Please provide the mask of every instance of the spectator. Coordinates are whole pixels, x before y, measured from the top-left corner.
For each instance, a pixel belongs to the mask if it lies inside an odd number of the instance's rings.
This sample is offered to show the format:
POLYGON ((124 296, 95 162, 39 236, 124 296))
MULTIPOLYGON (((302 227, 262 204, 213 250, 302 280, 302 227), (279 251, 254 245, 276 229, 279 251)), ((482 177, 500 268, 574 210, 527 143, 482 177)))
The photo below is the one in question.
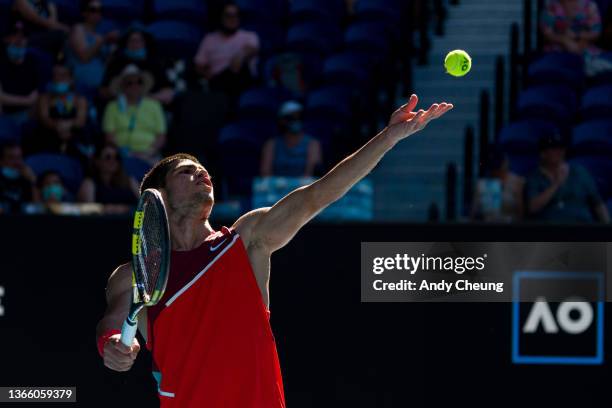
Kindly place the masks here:
POLYGON ((603 70, 612 69, 612 62, 600 57, 602 50, 595 45, 602 31, 602 24, 597 5, 594 0, 548 0, 542 14, 540 27, 544 38, 544 48, 545 52, 558 51, 563 51, 585 56, 585 70, 588 75, 593 75, 603 70))
POLYGON ((283 103, 279 111, 279 125, 281 133, 281 137, 269 139, 265 144, 263 148, 261 164, 261 176, 312 177, 322 162, 321 144, 315 139, 305 134, 302 128, 302 105, 294 100, 283 103))
POLYGON ((41 200, 43 205, 47 206, 64 202, 69 202, 73 201, 71 196, 65 186, 59 173, 53 170, 49 170, 40 175, 38 179, 38 188, 40 191, 41 200))
POLYGON ((5 144, 0 147, 0 212, 7 212, 16 213, 21 212, 21 205, 37 199, 37 195, 35 189, 36 177, 32 170, 24 163, 21 146, 15 142, 11 142, 5 144))
POLYGON ((28 41, 23 23, 18 21, 10 25, 8 32, 3 37, 5 49, 0 56, 0 107, 2 114, 7 115, 16 125, 21 126, 28 120, 31 108, 36 104, 38 97, 37 89, 39 81, 35 62, 26 54, 28 41))
POLYGON ((125 173, 118 147, 111 144, 106 144, 99 147, 95 152, 92 164, 92 170, 90 176, 83 181, 78 193, 78 201, 87 203, 92 202, 100 203, 106 205, 107 212, 121 212, 128 211, 136 202, 139 194, 138 191, 139 187, 137 181, 125 173))
POLYGON ((120 39, 116 50, 107 65, 102 83, 101 95, 106 101, 113 97, 110 87, 111 81, 123 72, 128 65, 136 65, 140 70, 149 72, 153 76, 154 82, 150 97, 168 106, 174 99, 175 93, 173 88, 167 77, 164 66, 160 63, 160 59, 156 52, 154 40, 144 29, 137 25, 130 28, 120 39))
POLYGON ((160 103, 154 99, 147 97, 148 93, 153 85, 153 78, 148 72, 142 71, 135 65, 128 65, 119 76, 112 81, 111 90, 117 97, 114 101, 110 102, 106 108, 103 119, 103 130, 106 136, 106 141, 117 145, 131 155, 154 162, 159 159, 160 151, 166 140, 166 126, 164 114, 160 103))
POLYGON ((487 158, 486 165, 487 169, 485 178, 479 180, 476 191, 471 212, 471 218, 476 219, 490 221, 515 221, 520 220, 523 216, 523 191, 525 183, 524 178, 517 175, 510 171, 508 158, 503 151, 495 146, 490 152, 487 158))
POLYGON ((102 17, 102 3, 98 0, 84 0, 82 10, 83 22, 75 25, 71 32, 67 49, 67 58, 74 71, 74 77, 76 89, 91 101, 97 94, 98 88, 103 81, 106 57, 109 51, 109 46, 117 41, 119 37, 118 31, 112 31, 106 34, 102 35, 96 31, 102 17))
POLYGON ((68 26, 58 21, 57 9, 53 3, 46 0, 15 0, 13 4, 14 15, 18 18, 24 20, 30 33, 30 42, 32 46, 42 49, 48 52, 52 55, 57 55, 62 48, 65 41, 66 33, 70 32, 68 26))
POLYGON ((607 209, 599 195, 595 184, 588 172, 580 166, 568 164, 565 160, 566 148, 559 134, 555 134, 541 139, 539 144, 540 156, 539 168, 527 178, 526 192, 528 211, 533 218, 544 221, 563 222, 609 222, 609 215, 607 209))
POLYGON ((88 104, 86 99, 74 91, 74 85, 71 70, 61 61, 57 61, 53 68, 52 81, 48 86, 48 91, 40 96, 38 111, 38 119, 44 130, 32 138, 32 151, 40 151, 64 153, 86 163, 87 159, 78 147, 88 140, 84 135, 87 118, 87 110, 88 104))
POLYGON ((241 92, 251 85, 256 75, 256 58, 259 51, 259 39, 256 33, 240 29, 239 7, 232 3, 225 5, 222 12, 219 30, 205 35, 195 56, 194 61, 198 74, 208 81, 211 90, 226 92, 232 100, 236 101, 241 92))

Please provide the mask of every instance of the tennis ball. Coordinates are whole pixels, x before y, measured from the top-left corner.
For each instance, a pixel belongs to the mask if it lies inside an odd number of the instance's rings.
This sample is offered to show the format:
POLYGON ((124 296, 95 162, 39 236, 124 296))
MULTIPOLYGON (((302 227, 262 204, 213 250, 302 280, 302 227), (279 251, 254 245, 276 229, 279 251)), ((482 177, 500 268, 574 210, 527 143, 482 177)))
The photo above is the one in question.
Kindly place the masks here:
POLYGON ((451 75, 456 77, 460 77, 466 75, 470 71, 472 63, 471 57, 463 50, 453 50, 448 53, 445 58, 444 64, 447 73, 451 75))

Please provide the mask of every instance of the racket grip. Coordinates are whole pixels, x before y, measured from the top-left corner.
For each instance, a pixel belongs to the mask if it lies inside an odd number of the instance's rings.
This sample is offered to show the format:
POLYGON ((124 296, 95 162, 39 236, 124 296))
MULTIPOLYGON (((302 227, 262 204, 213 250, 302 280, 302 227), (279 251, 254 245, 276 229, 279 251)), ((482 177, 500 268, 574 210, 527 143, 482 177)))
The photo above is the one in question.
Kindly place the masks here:
POLYGON ((127 319, 126 319, 123 324, 121 332, 121 342, 128 347, 131 347, 134 338, 136 334, 137 326, 137 321, 131 322, 127 319))

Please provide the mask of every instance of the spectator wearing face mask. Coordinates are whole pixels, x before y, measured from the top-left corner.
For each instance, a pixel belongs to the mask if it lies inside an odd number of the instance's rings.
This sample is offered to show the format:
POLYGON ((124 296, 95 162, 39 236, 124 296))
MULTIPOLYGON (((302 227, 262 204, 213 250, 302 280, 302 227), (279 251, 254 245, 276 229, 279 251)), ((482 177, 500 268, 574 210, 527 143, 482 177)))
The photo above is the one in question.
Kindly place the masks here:
POLYGON ((135 65, 141 70, 149 72, 153 76, 154 82, 150 97, 158 101, 164 105, 168 105, 173 101, 175 94, 174 90, 166 74, 164 66, 160 63, 160 59, 156 52, 154 40, 146 31, 138 26, 133 26, 120 39, 116 50, 109 61, 102 82, 102 86, 100 90, 101 96, 108 101, 114 96, 110 87, 112 80, 121 74, 122 71, 129 65, 135 65))
POLYGON ((262 176, 307 177, 312 177, 317 169, 322 163, 322 156, 320 143, 315 139, 304 133, 302 126, 302 115, 303 109, 301 104, 295 101, 288 101, 283 104, 279 111, 279 124, 281 136, 267 140, 263 147, 260 172, 262 176))
POLYGON ((78 146, 85 141, 84 131, 87 119, 88 104, 86 98, 75 92, 71 69, 59 60, 53 67, 52 81, 48 86, 48 91, 40 96, 38 112, 38 119, 44 130, 31 138, 32 150, 61 153, 74 157, 86 163, 86 159, 78 146))
POLYGON ((35 189, 36 177, 32 170, 24 163, 21 146, 15 142, 11 142, 0 146, 0 213, 17 213, 21 212, 22 205, 26 203, 37 199, 37 195, 35 189))
POLYGON ((259 51, 259 39, 256 33, 240 29, 239 7, 231 3, 224 6, 222 12, 220 29, 214 32, 205 35, 194 58, 197 73, 207 80, 212 90, 226 92, 234 101, 240 93, 251 85, 256 75, 255 65, 257 55, 259 51))
POLYGON ((11 120, 19 127, 28 120, 30 110, 36 104, 38 97, 37 87, 39 82, 38 73, 35 63, 26 53, 28 40, 24 26, 22 22, 17 21, 10 25, 3 37, 4 48, 0 54, 0 112, 11 120))
POLYGON ((38 186, 40 193, 41 203, 46 206, 57 204, 64 202, 72 202, 73 200, 69 191, 67 190, 59 173, 53 170, 49 170, 40 175, 38 179, 38 186))

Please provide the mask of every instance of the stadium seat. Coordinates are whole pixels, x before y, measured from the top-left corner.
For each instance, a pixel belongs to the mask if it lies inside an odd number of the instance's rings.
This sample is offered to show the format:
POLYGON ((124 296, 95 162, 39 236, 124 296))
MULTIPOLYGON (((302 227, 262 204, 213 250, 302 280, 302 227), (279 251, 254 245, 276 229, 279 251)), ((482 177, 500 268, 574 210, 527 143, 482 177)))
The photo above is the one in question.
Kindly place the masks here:
POLYGON ((26 164, 31 167, 35 174, 39 176, 46 171, 53 170, 59 173, 68 189, 74 194, 76 193, 83 179, 83 173, 81 165, 79 161, 66 155, 46 153, 41 153, 28 156, 25 160, 26 164))
POLYGON ((581 156, 573 158, 569 162, 572 164, 577 164, 582 166, 587 169, 595 181, 602 198, 612 197, 612 177, 609 176, 612 174, 612 161, 609 157, 603 156, 581 156))
POLYGON ((358 0, 355 6, 355 17, 357 21, 375 21, 397 26, 400 21, 402 9, 402 2, 398 0, 358 0))
POLYGON ((612 84, 602 85, 588 89, 583 96, 580 109, 580 115, 582 120, 586 120, 602 118, 608 118, 612 117, 612 84))
POLYGON ((240 119, 255 118, 265 118, 275 120, 277 117, 278 110, 282 102, 290 99, 289 93, 279 88, 260 87, 258 88, 253 88, 244 92, 240 97, 238 105, 238 111, 240 119))
POLYGON ((153 11, 156 20, 164 19, 165 20, 169 20, 167 19, 182 21, 200 25, 205 23, 207 18, 207 11, 206 2, 201 0, 154 0, 153 5, 153 11))
POLYGON ((10 141, 18 141, 20 138, 20 130, 14 123, 14 122, 5 116, 0 114, 0 144, 10 141))
MULTIPOLYGON (((588 82, 591 86, 595 86, 605 84, 612 84, 612 70, 608 69, 599 72, 588 78, 588 82)), ((612 51, 608 51, 601 54, 597 57, 606 60, 610 63, 612 63, 612 51)))
POLYGON ((350 88, 343 86, 326 86, 313 91, 308 94, 306 100, 306 112, 309 117, 337 118, 337 120, 348 120, 351 114, 352 92, 350 88))
POLYGON ((518 113, 520 118, 525 119, 543 119, 566 126, 572 122, 577 110, 577 99, 575 91, 570 87, 562 85, 541 85, 543 86, 531 87, 521 92, 518 99, 518 113))
POLYGON ((315 21, 313 22, 324 20, 334 23, 339 24, 341 23, 346 14, 346 6, 343 0, 292 0, 289 11, 290 18, 293 23, 311 21, 315 21))
POLYGON ((152 167, 150 163, 146 161, 139 158, 127 156, 129 157, 122 157, 123 167, 126 173, 140 183, 140 182, 144 176, 152 167))
POLYGON ((500 146, 504 152, 508 155, 511 170, 519 175, 526 176, 537 166, 538 158, 538 140, 545 135, 554 133, 559 130, 551 123, 539 120, 530 120, 510 123, 501 130, 498 138, 500 146))
POLYGON ((571 53, 559 52, 554 52, 545 54, 529 64, 527 81, 530 86, 546 84, 566 84, 578 90, 583 84, 584 80, 584 59, 580 56, 571 53))
POLYGON ((370 77, 372 61, 367 55, 351 52, 345 52, 331 56, 325 60, 323 68, 323 73, 326 83, 333 84, 345 84, 354 88, 364 88, 371 84, 370 77))
POLYGON ((574 128, 572 134, 572 154, 577 155, 607 155, 612 161, 612 119, 601 119, 582 123, 574 128))
POLYGON ((143 20, 145 4, 144 0, 132 0, 128 1, 122 0, 104 0, 102 3, 104 17, 125 23, 130 23, 136 20, 143 20))
POLYGON ((375 56, 379 59, 383 59, 388 56, 391 48, 392 36, 388 29, 388 26, 379 22, 363 22, 353 24, 348 27, 344 35, 344 45, 347 50, 362 52, 370 55, 375 56))
POLYGON ((243 198, 251 196, 253 178, 259 174, 260 158, 263 137, 254 133, 258 130, 253 123, 239 122, 230 124, 221 129, 218 141, 221 151, 226 153, 229 159, 221 161, 221 170, 224 177, 223 192, 226 198, 243 198))
POLYGON ((147 27, 148 31, 154 36, 157 41, 160 49, 162 53, 173 58, 179 58, 186 59, 190 61, 194 56, 197 50, 199 44, 203 36, 203 31, 196 25, 178 21, 169 20, 167 21, 158 21, 151 24, 147 27))
POLYGON ((322 55, 328 55, 338 48, 341 42, 341 34, 337 26, 320 22, 315 23, 311 22, 307 22, 291 26, 288 31, 286 42, 286 48, 291 51, 310 53, 322 55))
POLYGON ((281 50, 284 44, 286 33, 282 25, 272 23, 257 21, 253 21, 249 22, 246 22, 241 25, 243 29, 255 32, 258 35, 260 44, 259 55, 265 57, 273 54, 281 50))
POLYGON ((286 17, 288 9, 288 2, 284 0, 236 0, 236 4, 240 9, 242 23, 249 23, 254 21, 265 22, 274 22, 279 23, 286 17))

